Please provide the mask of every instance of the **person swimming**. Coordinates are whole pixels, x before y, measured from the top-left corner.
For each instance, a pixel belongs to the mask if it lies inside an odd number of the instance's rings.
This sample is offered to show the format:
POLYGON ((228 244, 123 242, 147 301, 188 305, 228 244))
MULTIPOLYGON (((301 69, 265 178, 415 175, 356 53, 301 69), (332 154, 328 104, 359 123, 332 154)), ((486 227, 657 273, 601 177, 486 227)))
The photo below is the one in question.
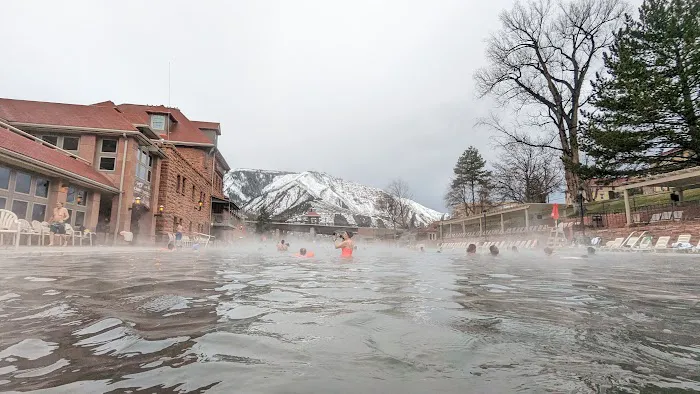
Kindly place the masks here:
POLYGON ((467 254, 476 254, 477 250, 477 248, 475 244, 469 244, 467 250, 467 254))
POLYGON ((280 240, 282 241, 278 244, 277 245, 277 250, 280 251, 287 251, 289 246, 289 244, 285 244, 285 242, 284 240, 280 240))
POLYGON ((335 244, 335 249, 341 249, 341 257, 351 257, 354 249, 354 243, 351 238, 354 235, 350 232, 343 232, 336 235, 341 239, 336 239, 335 244))
POLYGON ((301 248, 298 254, 294 255, 297 257, 304 257, 308 258, 315 257, 315 256, 314 252, 310 251, 307 251, 306 248, 301 248))

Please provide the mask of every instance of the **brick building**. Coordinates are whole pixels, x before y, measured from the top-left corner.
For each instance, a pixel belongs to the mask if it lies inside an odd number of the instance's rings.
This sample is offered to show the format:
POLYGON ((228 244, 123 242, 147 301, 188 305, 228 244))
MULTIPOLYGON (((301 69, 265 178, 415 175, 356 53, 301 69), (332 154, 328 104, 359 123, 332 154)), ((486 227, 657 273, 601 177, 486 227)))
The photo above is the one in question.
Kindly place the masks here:
POLYGON ((237 225, 237 207, 229 202, 223 194, 223 175, 229 168, 217 147, 220 126, 216 123, 191 121, 175 108, 127 104, 117 105, 110 101, 89 105, 80 105, 0 99, 0 127, 6 125, 3 132, 13 137, 0 139, 0 208, 12 209, 22 219, 48 220, 54 201, 65 202, 71 214, 70 225, 109 233, 108 239, 116 240, 120 231, 131 231, 139 242, 153 242, 160 233, 172 232, 176 222, 182 222, 187 232, 212 234, 212 207, 216 208, 217 216, 226 211, 228 219, 217 224, 217 232, 224 236, 237 225), (31 172, 26 161, 10 159, 1 153, 14 147, 37 160, 49 152, 61 177, 46 178, 46 170, 31 172), (33 195, 40 179, 47 181, 51 191, 46 198, 33 195), (8 174, 7 189, 2 189, 4 172, 8 174), (28 193, 23 193, 25 180, 32 185, 28 193), (82 181, 82 173, 89 174, 93 182, 82 181))

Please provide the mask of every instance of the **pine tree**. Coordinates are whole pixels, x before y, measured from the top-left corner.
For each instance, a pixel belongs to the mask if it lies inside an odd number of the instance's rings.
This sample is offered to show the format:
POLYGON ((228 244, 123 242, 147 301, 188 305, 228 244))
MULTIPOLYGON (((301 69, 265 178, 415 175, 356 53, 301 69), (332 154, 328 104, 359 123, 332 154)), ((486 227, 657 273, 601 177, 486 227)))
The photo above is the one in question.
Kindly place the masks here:
POLYGON ((270 229, 271 217, 270 213, 264 205, 259 211, 255 227, 258 234, 262 234, 266 232, 270 229))
POLYGON ((486 162, 480 154, 477 148, 470 146, 463 153, 459 158, 454 168, 454 175, 445 198, 446 202, 452 207, 462 205, 466 216, 474 212, 474 208, 477 202, 477 194, 479 189, 479 185, 490 175, 486 168, 486 162))
POLYGON ((596 109, 590 116, 586 128, 585 151, 595 162, 592 176, 627 176, 670 171, 700 164, 700 9, 700 0, 645 0, 640 9, 638 22, 627 15, 624 28, 618 33, 614 44, 605 58, 606 73, 597 76, 593 104, 596 109))

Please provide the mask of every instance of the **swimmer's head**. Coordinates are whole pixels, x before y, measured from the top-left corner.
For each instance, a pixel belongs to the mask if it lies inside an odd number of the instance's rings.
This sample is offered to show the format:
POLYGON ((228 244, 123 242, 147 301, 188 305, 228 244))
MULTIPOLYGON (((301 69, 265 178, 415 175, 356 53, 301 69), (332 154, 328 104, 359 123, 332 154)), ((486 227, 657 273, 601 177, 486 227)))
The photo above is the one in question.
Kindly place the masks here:
POLYGON ((497 256, 499 254, 499 250, 497 246, 495 245, 491 245, 489 248, 490 254, 493 256, 497 256))
POLYGON ((304 248, 301 248, 299 252, 300 255, 305 256, 307 252, 308 251, 304 248))
POLYGON ((589 246, 588 248, 587 246, 587 251, 588 255, 594 255, 596 251, 594 247, 589 246))
POLYGON ((553 251, 553 249, 549 247, 545 247, 544 250, 545 254, 549 256, 552 255, 553 251))
POLYGON ((475 254, 477 249, 476 245, 474 244, 469 244, 468 248, 467 249, 467 253, 470 254, 475 254))
POLYGON ((285 244, 285 241, 283 240, 282 239, 280 243, 282 244, 285 244))

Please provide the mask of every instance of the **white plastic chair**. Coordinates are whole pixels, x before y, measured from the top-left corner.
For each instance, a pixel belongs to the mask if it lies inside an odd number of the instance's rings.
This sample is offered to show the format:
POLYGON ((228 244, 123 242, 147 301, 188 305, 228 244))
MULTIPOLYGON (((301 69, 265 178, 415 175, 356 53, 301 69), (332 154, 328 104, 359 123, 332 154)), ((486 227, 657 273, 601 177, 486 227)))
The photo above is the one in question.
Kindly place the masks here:
POLYGON ((36 220, 33 220, 31 224, 35 232, 39 233, 40 237, 40 245, 44 246, 45 237, 48 236, 50 237, 50 229, 47 224, 46 227, 43 223, 36 220))
POLYGON ((3 209, 0 209, 0 246, 4 244, 4 234, 12 234, 15 248, 19 248, 20 232, 20 228, 18 222, 18 218, 16 214, 11 211, 3 209))
POLYGON ((32 236, 39 236, 41 241, 41 233, 34 230, 32 226, 27 220, 23 219, 19 219, 18 222, 20 232, 20 236, 25 234, 27 237, 27 246, 31 246, 32 242, 32 236))
POLYGON ((72 227, 70 224, 66 223, 65 225, 66 235, 70 237, 71 237, 73 247, 75 244, 75 238, 79 238, 79 245, 82 246, 82 242, 83 238, 82 232, 74 229, 72 227))

